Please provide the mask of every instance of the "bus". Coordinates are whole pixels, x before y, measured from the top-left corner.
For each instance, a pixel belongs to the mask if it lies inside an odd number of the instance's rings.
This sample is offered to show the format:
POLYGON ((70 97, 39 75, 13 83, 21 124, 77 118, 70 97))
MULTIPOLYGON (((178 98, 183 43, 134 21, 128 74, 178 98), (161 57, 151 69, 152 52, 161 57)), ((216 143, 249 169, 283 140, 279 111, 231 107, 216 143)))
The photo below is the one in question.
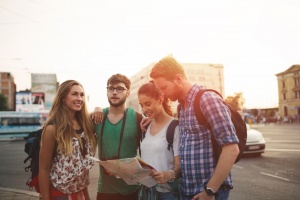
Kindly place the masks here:
POLYGON ((48 111, 42 112, 25 112, 5 111, 0 111, 0 138, 14 138, 21 137, 25 138, 29 137, 30 133, 37 130, 41 128, 45 122, 48 116, 48 111))

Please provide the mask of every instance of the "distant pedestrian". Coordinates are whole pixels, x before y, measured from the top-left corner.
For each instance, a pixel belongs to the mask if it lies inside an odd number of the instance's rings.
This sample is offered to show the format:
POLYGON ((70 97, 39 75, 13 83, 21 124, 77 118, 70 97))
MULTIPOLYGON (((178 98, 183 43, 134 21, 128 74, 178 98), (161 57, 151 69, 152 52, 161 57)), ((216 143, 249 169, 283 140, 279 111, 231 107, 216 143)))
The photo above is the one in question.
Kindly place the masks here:
POLYGON ((278 115, 277 118, 277 124, 280 125, 281 123, 281 119, 282 121, 281 115, 278 115))
POLYGON ((267 120, 265 116, 262 118, 262 120, 263 124, 267 125, 267 120))

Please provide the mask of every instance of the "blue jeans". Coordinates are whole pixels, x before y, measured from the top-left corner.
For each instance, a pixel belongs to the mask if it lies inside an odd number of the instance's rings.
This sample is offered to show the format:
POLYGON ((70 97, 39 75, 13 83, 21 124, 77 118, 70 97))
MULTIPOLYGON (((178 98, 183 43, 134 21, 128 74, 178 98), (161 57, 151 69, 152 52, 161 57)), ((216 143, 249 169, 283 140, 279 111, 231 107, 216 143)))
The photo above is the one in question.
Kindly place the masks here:
MULTIPOLYGON (((218 192, 218 196, 215 197, 215 200, 229 200, 230 190, 229 188, 221 188, 223 189, 219 189, 218 192)), ((194 196, 195 195, 186 196, 182 195, 181 198, 181 200, 191 200, 194 196)))
POLYGON ((221 189, 223 190, 218 190, 218 196, 214 198, 216 199, 214 200, 229 200, 230 190, 231 189, 225 188, 221 189))

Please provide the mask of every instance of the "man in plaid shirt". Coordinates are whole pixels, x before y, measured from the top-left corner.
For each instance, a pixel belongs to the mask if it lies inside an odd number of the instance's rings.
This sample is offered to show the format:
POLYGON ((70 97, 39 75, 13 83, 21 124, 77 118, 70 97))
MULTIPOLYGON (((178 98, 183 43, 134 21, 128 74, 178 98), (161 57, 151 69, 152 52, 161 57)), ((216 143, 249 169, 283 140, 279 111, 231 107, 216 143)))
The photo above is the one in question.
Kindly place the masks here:
POLYGON ((162 95, 174 101, 178 100, 181 107, 179 124, 180 134, 180 145, 181 175, 182 179, 181 190, 183 199, 220 200, 228 200, 230 191, 233 187, 230 172, 239 153, 238 140, 233 123, 232 123, 229 109, 224 103, 223 99, 212 91, 205 92, 201 97, 199 105, 203 113, 212 129, 212 132, 205 126, 199 124, 195 116, 194 106, 194 102, 196 95, 203 87, 196 84, 192 84, 187 78, 184 68, 172 57, 165 57, 155 64, 151 71, 150 76, 154 81, 156 86, 160 89, 162 95), (211 134, 213 134, 220 146, 222 146, 222 152, 219 158, 218 162, 214 159, 211 138, 211 134))

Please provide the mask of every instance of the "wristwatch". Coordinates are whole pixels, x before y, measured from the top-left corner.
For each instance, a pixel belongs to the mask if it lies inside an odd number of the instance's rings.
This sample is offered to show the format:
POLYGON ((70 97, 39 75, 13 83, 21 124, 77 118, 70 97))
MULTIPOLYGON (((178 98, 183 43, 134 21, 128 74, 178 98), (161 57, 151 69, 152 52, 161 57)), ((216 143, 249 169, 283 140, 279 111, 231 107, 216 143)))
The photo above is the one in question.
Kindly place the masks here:
POLYGON ((205 184, 204 189, 208 196, 215 196, 216 194, 217 193, 212 190, 214 189, 208 188, 205 184))

